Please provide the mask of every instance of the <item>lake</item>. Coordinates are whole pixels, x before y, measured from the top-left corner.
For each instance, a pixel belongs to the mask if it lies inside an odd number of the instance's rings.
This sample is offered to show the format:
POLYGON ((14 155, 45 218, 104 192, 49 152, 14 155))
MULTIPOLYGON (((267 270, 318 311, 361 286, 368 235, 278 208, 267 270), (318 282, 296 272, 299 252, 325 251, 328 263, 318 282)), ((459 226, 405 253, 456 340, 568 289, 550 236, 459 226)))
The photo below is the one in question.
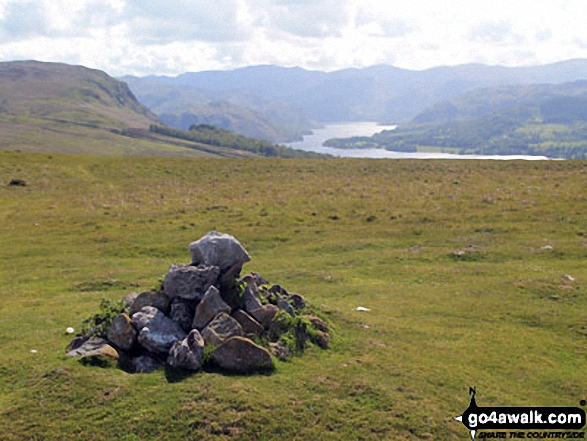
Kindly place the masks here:
POLYGON ((312 134, 304 136, 303 140, 284 144, 289 147, 300 150, 311 151, 328 154, 340 157, 369 158, 392 158, 396 159, 405 158, 428 159, 482 159, 505 160, 523 159, 524 160, 545 160, 549 158, 542 156, 512 155, 463 155, 443 153, 434 153, 416 152, 412 153, 400 152, 394 152, 381 149, 340 149, 322 146, 325 141, 332 138, 346 138, 356 136, 370 136, 384 130, 393 130, 397 126, 391 125, 380 125, 374 122, 355 122, 351 123, 326 124, 323 129, 315 129, 312 134))

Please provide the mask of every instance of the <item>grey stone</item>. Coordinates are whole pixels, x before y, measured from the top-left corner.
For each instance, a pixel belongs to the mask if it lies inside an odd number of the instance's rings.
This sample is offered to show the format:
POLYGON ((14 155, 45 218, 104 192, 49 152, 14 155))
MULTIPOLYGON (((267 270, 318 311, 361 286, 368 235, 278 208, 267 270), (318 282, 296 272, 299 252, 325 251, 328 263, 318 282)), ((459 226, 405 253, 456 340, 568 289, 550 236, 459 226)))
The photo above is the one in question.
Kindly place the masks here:
POLYGON ((130 293, 126 295, 123 299, 123 301, 125 308, 130 308, 136 299, 139 295, 139 293, 137 292, 130 292, 130 293))
POLYGON ((234 274, 238 274, 244 263, 250 261, 250 257, 242 245, 232 236, 224 233, 216 232, 211 232, 189 245, 189 249, 193 263, 216 266, 220 268, 220 273, 223 274, 229 270, 234 274))
POLYGON ((74 349, 67 352, 67 356, 72 357, 95 357, 100 358, 104 357, 112 359, 118 359, 119 356, 117 351, 105 339, 97 337, 92 337, 74 349))
POLYGON ((228 339, 212 351, 211 358, 218 366, 229 371, 239 373, 246 373, 259 370, 271 369, 274 367, 271 355, 266 349, 256 344, 249 339, 236 336, 228 339))
POLYGON ((258 292, 255 285, 251 283, 248 283, 243 294, 243 298, 246 311, 250 313, 252 311, 261 307, 262 303, 259 297, 258 292))
POLYGON ((195 312, 195 308, 189 301, 187 302, 180 298, 177 298, 172 301, 170 309, 169 317, 179 325, 185 332, 189 332, 192 328, 192 324, 194 319, 195 312))
POLYGON ((194 266, 190 265, 177 265, 173 264, 170 268, 164 279, 164 290, 167 296, 171 298, 181 297, 185 299, 199 301, 208 288, 217 282, 220 270, 217 266, 203 265, 194 266))
MULTIPOLYGON (((150 352, 156 354, 160 354, 167 355, 174 343, 185 338, 185 332, 178 327, 175 329, 159 328, 152 330, 148 327, 143 327, 138 336, 138 341, 141 346, 150 352)), ((177 325, 169 319, 172 324, 177 325)))
POLYGON ((229 313, 231 309, 229 305, 223 300, 217 288, 211 285, 196 308, 195 316, 192 327, 201 330, 218 314, 221 312, 229 313))
POLYGON ((232 317, 242 326, 243 332, 246 336, 251 337, 258 336, 262 332, 263 328, 255 319, 245 312, 239 309, 232 313, 232 317))
POLYGON ((138 312, 133 315, 131 321, 134 327, 139 331, 138 338, 139 344, 150 352, 160 354, 167 354, 172 345, 177 341, 185 339, 186 333, 174 321, 167 317, 160 311, 153 307, 148 306, 143 308, 138 312))
POLYGON ((243 336, 243 331, 241 325, 233 318, 224 312, 221 312, 204 328, 201 334, 204 339, 206 345, 211 345, 213 346, 218 345, 229 338, 235 336, 243 336))
POLYGON ((295 317, 296 315, 295 311, 291 304, 287 301, 283 299, 279 298, 277 301, 277 305, 279 309, 284 311, 288 313, 291 317, 295 317))
POLYGON ((270 326, 272 320, 275 315, 280 309, 276 306, 271 304, 267 304, 260 307, 252 311, 250 311, 250 315, 254 318, 261 324, 266 327, 270 326))
POLYGON ((74 338, 71 341, 66 348, 66 353, 70 352, 80 347, 81 346, 90 339, 90 336, 80 335, 79 335, 74 338))
POLYGON ((121 314, 114 318, 111 326, 108 331, 107 336, 108 340, 120 349, 127 351, 131 349, 137 342, 137 333, 132 325, 130 317, 126 314, 121 314))
POLYGON ((194 329, 188 335, 185 339, 174 343, 169 352, 167 363, 171 366, 195 371, 199 369, 202 362, 204 350, 204 340, 200 334, 199 331, 194 329))
POLYGON ((169 312, 170 298, 161 292, 153 291, 148 291, 139 294, 135 299, 130 308, 129 315, 131 316, 146 306, 152 306, 158 309, 164 313, 169 312))

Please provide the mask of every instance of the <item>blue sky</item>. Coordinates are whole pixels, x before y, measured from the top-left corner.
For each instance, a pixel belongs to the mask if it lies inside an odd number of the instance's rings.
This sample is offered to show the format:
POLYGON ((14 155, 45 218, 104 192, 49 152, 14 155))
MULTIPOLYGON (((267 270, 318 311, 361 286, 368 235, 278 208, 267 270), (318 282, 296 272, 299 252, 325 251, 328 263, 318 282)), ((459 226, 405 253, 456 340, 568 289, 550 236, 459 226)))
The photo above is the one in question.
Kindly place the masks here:
POLYGON ((156 74, 173 75, 188 71, 228 69, 251 65, 271 64, 329 71, 351 67, 364 67, 381 64, 420 70, 435 66, 474 63, 514 66, 543 64, 574 58, 587 58, 587 28, 584 23, 586 7, 583 0, 446 0, 442 2, 429 0, 394 1, 389 0, 104 0, 0 0, 0 61, 32 59, 80 64, 100 69, 117 76, 128 74, 141 75, 156 74))

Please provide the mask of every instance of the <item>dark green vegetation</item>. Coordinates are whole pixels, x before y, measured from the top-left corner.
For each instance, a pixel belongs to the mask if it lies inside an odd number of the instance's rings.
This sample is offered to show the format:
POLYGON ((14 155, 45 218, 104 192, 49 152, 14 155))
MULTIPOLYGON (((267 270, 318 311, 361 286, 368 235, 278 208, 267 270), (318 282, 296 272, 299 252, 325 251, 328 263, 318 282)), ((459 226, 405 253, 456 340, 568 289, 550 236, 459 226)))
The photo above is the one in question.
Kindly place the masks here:
POLYGON ((184 131, 156 125, 150 125, 150 131, 158 134, 162 134, 166 136, 208 145, 226 147, 241 151, 251 152, 259 156, 269 157, 292 158, 325 158, 329 156, 321 154, 293 149, 282 146, 276 145, 268 141, 250 138, 216 127, 204 124, 191 126, 188 131, 184 131))
POLYGON ((3 439, 182 440, 243 439, 364 440, 463 440, 470 437, 462 425, 451 419, 469 406, 468 386, 476 386, 479 406, 576 406, 587 397, 587 268, 586 162, 547 162, 331 160, 242 160, 121 157, 93 157, 0 152, 0 280, 0 421, 3 439), (206 372, 180 379, 163 370, 147 375, 129 375, 117 369, 86 367, 63 355, 70 338, 64 331, 95 313, 103 297, 116 301, 130 291, 150 289, 172 262, 186 262, 187 244, 213 229, 235 234, 254 258, 243 270, 258 272, 324 310, 334 327, 330 350, 309 347, 304 356, 279 364, 272 376, 229 376, 206 372), (27 187, 6 185, 16 178, 27 181, 27 187), (371 308, 370 312, 356 311, 357 306, 371 308))
POLYGON ((464 154, 509 155, 541 155, 554 158, 587 158, 587 81, 555 85, 507 86, 472 91, 452 100, 439 103, 420 114, 409 124, 392 131, 385 131, 370 137, 362 137, 329 140, 325 145, 342 148, 383 148, 394 151, 439 150, 464 154))
MULTIPOLYGON (((113 79, 103 72, 79 66, 71 66, 64 64, 24 61, 0 63, 0 149, 58 153, 67 153, 195 157, 204 156, 233 157, 259 156, 253 153, 217 144, 213 145, 170 137, 149 132, 150 124, 161 124, 157 117, 135 99, 126 84, 113 79)), ((278 148, 279 153, 288 152, 286 148, 278 148)))

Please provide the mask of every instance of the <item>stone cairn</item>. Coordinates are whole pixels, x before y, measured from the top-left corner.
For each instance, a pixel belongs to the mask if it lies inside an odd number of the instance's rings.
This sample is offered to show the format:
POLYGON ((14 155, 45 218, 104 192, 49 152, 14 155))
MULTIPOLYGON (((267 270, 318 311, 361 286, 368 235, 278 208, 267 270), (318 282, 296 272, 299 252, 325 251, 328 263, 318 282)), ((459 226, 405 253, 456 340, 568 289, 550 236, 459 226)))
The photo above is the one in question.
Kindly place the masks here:
POLYGON ((103 364, 107 360, 117 360, 120 367, 131 373, 146 373, 154 371, 165 363, 174 368, 196 371, 208 363, 227 371, 241 373, 274 369, 273 356, 284 360, 303 350, 306 344, 313 343, 324 349, 328 347, 330 339, 326 322, 315 315, 302 315, 307 308, 303 296, 289 293, 279 285, 270 285, 260 274, 252 273, 240 278, 243 264, 251 260, 249 254, 234 237, 224 233, 212 232, 189 245, 192 264, 172 264, 159 290, 129 294, 124 299, 124 311, 110 320, 101 335, 94 329, 73 339, 66 350, 68 356, 103 364))

